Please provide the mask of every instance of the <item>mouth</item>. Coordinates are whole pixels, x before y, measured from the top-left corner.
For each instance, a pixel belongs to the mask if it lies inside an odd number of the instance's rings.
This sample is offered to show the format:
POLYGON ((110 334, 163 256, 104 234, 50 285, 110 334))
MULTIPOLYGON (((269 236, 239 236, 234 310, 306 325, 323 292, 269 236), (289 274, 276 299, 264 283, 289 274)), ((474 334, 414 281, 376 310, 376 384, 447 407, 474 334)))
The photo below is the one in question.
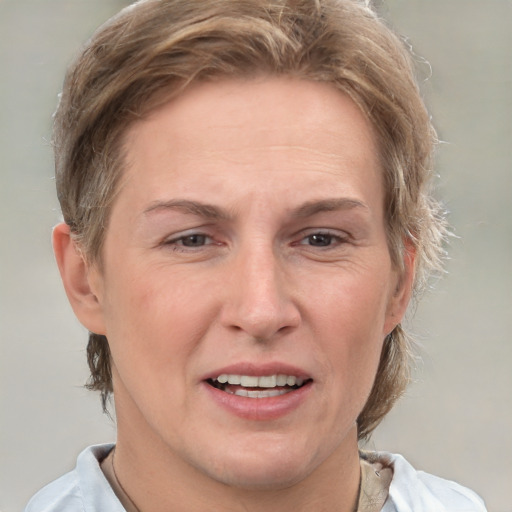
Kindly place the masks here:
POLYGON ((275 397, 284 395, 299 389, 311 382, 313 379, 305 379, 292 375, 278 374, 257 376, 251 375, 222 374, 214 378, 207 379, 207 383, 211 386, 232 395, 257 399, 275 397))

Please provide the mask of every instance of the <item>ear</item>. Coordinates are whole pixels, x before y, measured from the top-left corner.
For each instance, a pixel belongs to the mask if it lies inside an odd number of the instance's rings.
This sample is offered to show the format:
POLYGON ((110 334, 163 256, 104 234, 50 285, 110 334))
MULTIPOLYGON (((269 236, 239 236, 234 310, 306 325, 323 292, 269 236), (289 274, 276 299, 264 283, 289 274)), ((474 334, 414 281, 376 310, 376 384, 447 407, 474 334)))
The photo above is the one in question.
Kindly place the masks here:
POLYGON ((64 223, 59 223, 53 230, 52 238, 54 251, 57 263, 67 296, 73 310, 78 319, 88 330, 97 334, 105 334, 105 329, 101 304, 98 298, 101 279, 97 270, 92 270, 87 263, 80 249, 72 238, 69 226, 64 223), (92 274, 96 276, 92 279, 92 274))
POLYGON ((406 240, 404 244, 403 266, 403 270, 397 273, 397 282, 391 295, 388 305, 384 333, 386 335, 390 333, 403 319, 411 298, 413 287, 415 274, 416 252, 416 248, 410 240, 406 240))

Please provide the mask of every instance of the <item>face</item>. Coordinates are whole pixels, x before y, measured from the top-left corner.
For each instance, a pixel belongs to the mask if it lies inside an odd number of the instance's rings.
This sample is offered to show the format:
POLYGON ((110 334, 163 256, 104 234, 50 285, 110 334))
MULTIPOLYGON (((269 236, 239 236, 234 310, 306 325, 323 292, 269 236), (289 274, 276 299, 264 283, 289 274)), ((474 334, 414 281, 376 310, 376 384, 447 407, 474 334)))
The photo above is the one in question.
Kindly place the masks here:
POLYGON ((383 341, 402 316, 407 301, 401 280, 392 264, 386 239, 381 171, 373 132, 353 102, 330 85, 286 78, 250 80, 198 84, 130 129, 126 137, 126 169, 106 233, 101 270, 92 268, 88 277, 99 305, 95 328, 108 336, 113 359, 114 384, 120 440, 157 449, 176 464, 193 468, 220 482, 247 487, 286 486, 321 470, 330 460, 344 457, 348 450, 357 450, 355 422, 367 399, 376 373, 383 341))

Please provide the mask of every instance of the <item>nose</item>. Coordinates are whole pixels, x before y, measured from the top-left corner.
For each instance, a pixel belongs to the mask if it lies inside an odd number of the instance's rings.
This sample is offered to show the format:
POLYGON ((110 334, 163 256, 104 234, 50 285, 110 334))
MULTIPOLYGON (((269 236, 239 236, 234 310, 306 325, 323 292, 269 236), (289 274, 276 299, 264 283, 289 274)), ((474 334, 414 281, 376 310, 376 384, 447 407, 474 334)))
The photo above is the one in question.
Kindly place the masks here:
POLYGON ((269 341, 278 333, 283 333, 298 326, 300 322, 300 312, 291 294, 291 283, 286 277, 283 263, 275 256, 272 249, 253 249, 236 255, 230 266, 221 317, 222 324, 229 329, 243 332, 253 339, 260 341, 269 341))

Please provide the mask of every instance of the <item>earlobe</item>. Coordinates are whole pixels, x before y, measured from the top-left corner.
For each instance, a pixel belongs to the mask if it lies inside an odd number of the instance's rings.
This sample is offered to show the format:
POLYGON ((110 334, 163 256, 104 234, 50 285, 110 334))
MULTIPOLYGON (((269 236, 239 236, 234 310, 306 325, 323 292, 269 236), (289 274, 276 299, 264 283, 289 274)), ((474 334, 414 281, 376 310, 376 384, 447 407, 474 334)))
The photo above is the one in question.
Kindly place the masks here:
POLYGON ((55 256, 60 273, 68 299, 75 314, 79 320, 88 330, 97 334, 105 334, 102 306, 99 297, 99 291, 93 287, 90 276, 91 270, 77 244, 72 238, 69 226, 64 223, 59 223, 53 230, 52 239, 55 256))

